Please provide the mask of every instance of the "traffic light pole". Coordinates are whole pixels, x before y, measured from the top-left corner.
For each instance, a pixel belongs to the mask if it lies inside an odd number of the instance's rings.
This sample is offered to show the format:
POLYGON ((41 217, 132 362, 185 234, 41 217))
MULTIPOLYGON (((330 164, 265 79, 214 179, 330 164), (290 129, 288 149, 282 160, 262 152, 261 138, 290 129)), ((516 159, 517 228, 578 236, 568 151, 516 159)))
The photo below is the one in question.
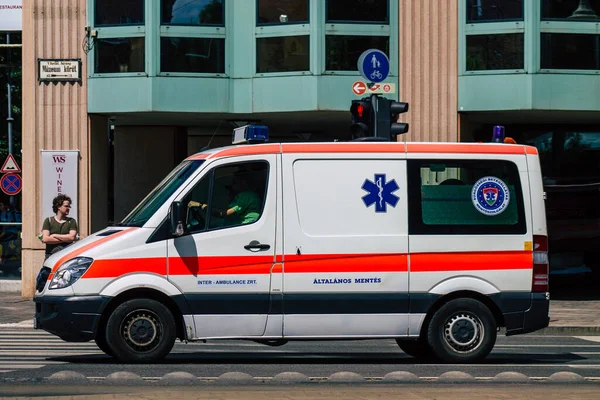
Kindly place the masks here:
POLYGON ((378 137, 378 119, 379 109, 378 105, 379 103, 379 99, 377 94, 371 94, 370 99, 373 112, 372 113, 373 117, 372 119, 373 129, 372 129, 374 137, 378 137))

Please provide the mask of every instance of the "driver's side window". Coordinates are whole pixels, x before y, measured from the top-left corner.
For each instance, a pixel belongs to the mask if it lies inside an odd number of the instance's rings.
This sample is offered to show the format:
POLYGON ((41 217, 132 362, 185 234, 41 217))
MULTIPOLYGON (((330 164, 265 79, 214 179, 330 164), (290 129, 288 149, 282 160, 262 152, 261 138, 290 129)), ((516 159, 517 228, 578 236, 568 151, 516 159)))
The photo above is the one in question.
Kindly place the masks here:
POLYGON ((247 162, 230 164, 215 168, 199 181, 193 189, 183 198, 183 203, 187 208, 187 231, 192 234, 208 230, 250 224, 260 219, 264 208, 264 201, 266 193, 269 169, 267 161, 247 162))

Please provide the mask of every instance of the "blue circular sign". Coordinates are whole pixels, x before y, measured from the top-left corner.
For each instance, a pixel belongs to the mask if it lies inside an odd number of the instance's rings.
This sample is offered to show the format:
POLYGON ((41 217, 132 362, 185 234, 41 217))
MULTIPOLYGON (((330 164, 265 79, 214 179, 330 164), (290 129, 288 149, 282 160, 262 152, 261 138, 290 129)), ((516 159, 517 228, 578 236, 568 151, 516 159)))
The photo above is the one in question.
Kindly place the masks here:
POLYGON ((376 49, 369 49, 362 53, 357 63, 360 74, 367 80, 371 82, 378 83, 383 81, 388 77, 390 70, 390 65, 389 60, 386 54, 380 50, 376 49))
POLYGON ((6 173, 0 180, 0 187, 5 194, 10 195, 16 195, 21 191, 22 185, 21 177, 14 173, 6 173))
POLYGON ((510 195, 507 185, 501 180, 499 178, 488 176, 480 179, 473 185, 472 192, 472 202, 476 209, 481 213, 485 215, 492 216, 497 215, 506 210, 510 200, 510 195))

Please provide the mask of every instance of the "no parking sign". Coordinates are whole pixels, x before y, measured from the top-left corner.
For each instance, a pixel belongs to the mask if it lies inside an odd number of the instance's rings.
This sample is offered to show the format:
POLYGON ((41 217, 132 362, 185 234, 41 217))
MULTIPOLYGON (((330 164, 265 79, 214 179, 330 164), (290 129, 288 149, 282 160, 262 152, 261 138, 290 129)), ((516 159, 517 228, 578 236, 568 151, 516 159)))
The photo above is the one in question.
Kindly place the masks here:
POLYGON ((10 195, 16 195, 21 191, 22 187, 22 180, 19 174, 13 173, 4 174, 0 180, 0 187, 5 194, 10 195))

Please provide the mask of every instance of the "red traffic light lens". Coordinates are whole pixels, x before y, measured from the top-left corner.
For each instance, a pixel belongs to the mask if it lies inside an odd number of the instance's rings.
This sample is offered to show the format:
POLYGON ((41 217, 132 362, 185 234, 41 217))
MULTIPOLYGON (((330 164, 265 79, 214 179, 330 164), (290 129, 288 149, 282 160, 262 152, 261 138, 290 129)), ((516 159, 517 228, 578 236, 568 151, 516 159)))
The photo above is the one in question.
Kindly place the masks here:
POLYGON ((364 106, 361 104, 359 104, 357 108, 357 110, 358 116, 362 118, 363 116, 364 110, 364 106))

